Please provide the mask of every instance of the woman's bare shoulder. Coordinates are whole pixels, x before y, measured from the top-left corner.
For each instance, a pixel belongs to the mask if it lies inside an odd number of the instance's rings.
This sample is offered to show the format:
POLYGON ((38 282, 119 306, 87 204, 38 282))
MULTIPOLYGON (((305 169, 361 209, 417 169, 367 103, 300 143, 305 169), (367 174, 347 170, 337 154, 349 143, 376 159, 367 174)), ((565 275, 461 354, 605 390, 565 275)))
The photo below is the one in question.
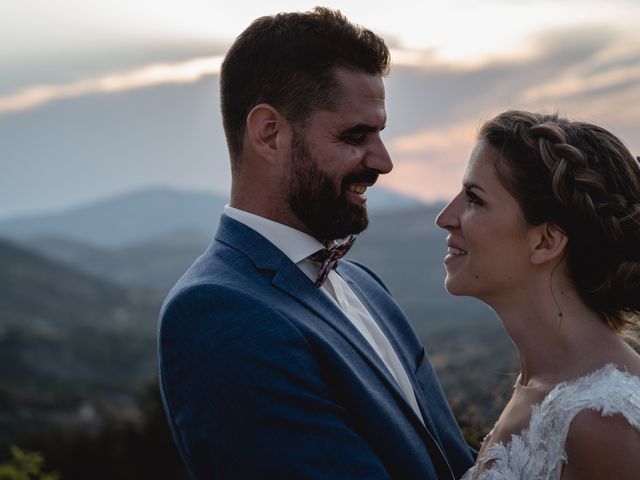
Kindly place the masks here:
POLYGON ((634 427, 623 414, 605 415, 593 410, 585 410, 576 415, 571 424, 566 440, 565 447, 568 458, 568 462, 563 469, 562 480, 572 480, 576 479, 589 480, 602 480, 614 478, 621 480, 630 479, 637 479, 640 468, 640 430, 634 427))

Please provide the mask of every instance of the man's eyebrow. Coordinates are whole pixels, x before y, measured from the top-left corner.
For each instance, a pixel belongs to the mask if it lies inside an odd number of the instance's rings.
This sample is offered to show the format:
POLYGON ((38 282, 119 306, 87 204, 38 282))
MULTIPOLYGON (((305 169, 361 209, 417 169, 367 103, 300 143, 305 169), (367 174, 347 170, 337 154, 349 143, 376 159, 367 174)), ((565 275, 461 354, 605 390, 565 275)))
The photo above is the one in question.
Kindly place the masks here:
POLYGON ((486 192, 482 187, 475 183, 471 182, 466 182, 462 184, 464 185, 463 186, 466 190, 470 190, 475 188, 481 191, 486 193, 486 192))
POLYGON ((384 129, 386 125, 383 125, 380 129, 379 127, 362 123, 356 125, 343 131, 341 135, 356 135, 364 133, 375 133, 384 129))

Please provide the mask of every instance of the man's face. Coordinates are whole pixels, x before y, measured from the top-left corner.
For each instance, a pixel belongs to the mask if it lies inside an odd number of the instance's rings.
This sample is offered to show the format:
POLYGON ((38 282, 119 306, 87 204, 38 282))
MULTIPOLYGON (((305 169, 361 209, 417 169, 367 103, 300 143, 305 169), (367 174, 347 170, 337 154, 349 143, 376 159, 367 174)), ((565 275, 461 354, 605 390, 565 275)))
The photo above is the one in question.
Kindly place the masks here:
POLYGON ((323 242, 362 232, 368 225, 365 190, 374 183, 380 173, 388 173, 392 168, 392 163, 380 136, 380 131, 385 127, 386 115, 384 103, 384 88, 380 76, 337 70, 336 77, 341 84, 340 97, 335 111, 317 111, 312 114, 304 129, 293 129, 290 160, 290 176, 285 186, 289 208, 315 238, 323 242))

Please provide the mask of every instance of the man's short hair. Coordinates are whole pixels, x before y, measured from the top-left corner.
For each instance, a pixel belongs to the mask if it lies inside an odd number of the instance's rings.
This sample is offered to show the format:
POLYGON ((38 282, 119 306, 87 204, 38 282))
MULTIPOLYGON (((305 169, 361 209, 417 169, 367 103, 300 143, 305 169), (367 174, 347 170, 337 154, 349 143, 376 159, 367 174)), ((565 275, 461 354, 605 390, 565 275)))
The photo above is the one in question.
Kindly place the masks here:
POLYGON ((331 110, 336 107, 339 85, 335 77, 335 68, 341 68, 381 76, 388 74, 390 59, 389 51, 383 40, 368 29, 352 24, 338 11, 317 7, 311 12, 282 13, 258 18, 237 38, 226 55, 221 71, 221 107, 224 127, 233 170, 242 151, 247 115, 256 104, 267 103, 277 109, 289 122, 301 125, 317 110, 331 110))

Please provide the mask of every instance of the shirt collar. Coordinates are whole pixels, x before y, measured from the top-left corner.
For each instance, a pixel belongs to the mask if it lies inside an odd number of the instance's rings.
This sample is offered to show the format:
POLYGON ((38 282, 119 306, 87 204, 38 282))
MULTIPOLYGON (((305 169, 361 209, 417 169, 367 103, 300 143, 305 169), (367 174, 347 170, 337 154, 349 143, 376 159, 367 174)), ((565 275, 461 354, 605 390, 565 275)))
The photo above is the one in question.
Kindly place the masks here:
POLYGON ((305 233, 285 225, 251 213, 226 205, 224 208, 224 213, 231 218, 242 223, 251 228, 264 237, 279 249, 294 263, 298 263, 319 250, 325 248, 323 244, 316 239, 305 233))

